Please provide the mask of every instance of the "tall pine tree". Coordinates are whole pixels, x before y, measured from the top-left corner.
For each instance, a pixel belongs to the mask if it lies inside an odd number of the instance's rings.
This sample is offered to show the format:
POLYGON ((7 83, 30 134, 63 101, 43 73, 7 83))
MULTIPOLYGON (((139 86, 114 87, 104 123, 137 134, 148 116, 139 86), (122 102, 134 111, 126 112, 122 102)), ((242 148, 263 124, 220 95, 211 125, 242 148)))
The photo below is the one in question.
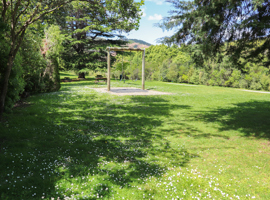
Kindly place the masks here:
POLYGON ((67 12, 66 22, 63 27, 66 31, 68 35, 65 45, 66 49, 65 53, 63 57, 66 62, 67 69, 74 69, 80 72, 79 77, 84 79, 84 72, 88 70, 93 70, 97 68, 102 68, 106 67, 106 55, 105 48, 108 46, 126 44, 122 39, 121 32, 128 32, 134 29, 138 28, 140 16, 140 7, 143 2, 137 3, 132 0, 99 0, 94 5, 90 5, 82 1, 73 2, 71 8, 67 12))

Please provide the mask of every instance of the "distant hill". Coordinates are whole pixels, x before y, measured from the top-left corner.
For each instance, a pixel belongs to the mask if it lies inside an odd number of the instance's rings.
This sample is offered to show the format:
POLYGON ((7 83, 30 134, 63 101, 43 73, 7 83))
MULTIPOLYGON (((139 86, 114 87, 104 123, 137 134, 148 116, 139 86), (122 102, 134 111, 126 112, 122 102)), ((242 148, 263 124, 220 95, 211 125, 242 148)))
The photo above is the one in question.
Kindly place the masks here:
POLYGON ((151 46, 152 44, 146 42, 142 40, 136 39, 128 39, 129 43, 127 45, 128 47, 135 48, 147 48, 151 46))
POLYGON ((153 45, 142 40, 136 39, 128 39, 130 43, 137 43, 149 46, 153 45))
MULTIPOLYGON (((127 41, 129 42, 125 45, 121 46, 122 47, 137 48, 145 49, 150 47, 152 44, 146 42, 142 40, 136 39, 125 39, 126 43, 127 41)), ((110 55, 115 56, 117 55, 117 52, 114 52, 110 55)))

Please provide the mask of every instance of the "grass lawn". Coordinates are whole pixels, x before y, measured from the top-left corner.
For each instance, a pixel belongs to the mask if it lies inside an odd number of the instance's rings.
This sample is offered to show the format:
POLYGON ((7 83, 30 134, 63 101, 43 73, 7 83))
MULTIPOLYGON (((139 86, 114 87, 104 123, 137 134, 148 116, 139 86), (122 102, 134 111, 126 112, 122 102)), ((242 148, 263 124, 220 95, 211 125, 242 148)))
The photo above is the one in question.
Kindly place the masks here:
MULTIPOLYGON (((27 99, 27 104, 13 109, 13 113, 4 115, 4 123, 0 124, 0 200, 9 199, 13 200, 22 199, 101 199, 253 199, 270 199, 270 94, 252 93, 230 88, 199 86, 193 86, 155 82, 146 82, 146 88, 159 91, 174 93, 173 95, 155 96, 117 96, 95 92, 91 87, 107 87, 104 83, 94 84, 94 79, 86 81, 62 83, 61 91, 34 95, 27 99)), ((141 81, 126 81, 126 83, 114 80, 111 87, 141 87, 141 81)), ((62 74, 63 77, 77 78, 69 74, 62 74)))

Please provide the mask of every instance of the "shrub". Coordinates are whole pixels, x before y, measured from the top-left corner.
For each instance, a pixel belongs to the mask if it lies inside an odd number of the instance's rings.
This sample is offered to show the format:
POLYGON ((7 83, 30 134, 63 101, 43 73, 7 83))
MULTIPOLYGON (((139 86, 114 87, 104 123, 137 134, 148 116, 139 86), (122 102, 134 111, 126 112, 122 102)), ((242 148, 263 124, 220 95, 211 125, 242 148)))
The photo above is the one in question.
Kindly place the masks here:
POLYGON ((170 80, 167 78, 168 68, 168 63, 167 62, 163 62, 161 67, 160 74, 161 72, 162 81, 166 82, 170 80))
POLYGON ((210 75, 210 81, 209 79, 208 84, 212 86, 216 86, 219 85, 219 71, 215 69, 214 69, 210 75))
POLYGON ((184 74, 183 76, 182 74, 181 80, 178 80, 181 82, 188 83, 188 76, 184 74))
POLYGON ((174 82, 178 82, 177 81, 179 77, 179 74, 178 69, 176 64, 171 64, 171 66, 169 68, 168 72, 166 76, 168 79, 169 80, 174 82))
POLYGON ((228 79, 226 75, 226 71, 227 72, 225 68, 220 68, 218 75, 218 85, 220 86, 224 86, 225 85, 225 81, 229 80, 228 79))
POLYGON ((262 85, 258 82, 255 81, 255 80, 251 83, 250 88, 250 89, 255 90, 261 90, 262 89, 262 85))
POLYGON ((208 85, 213 86, 217 85, 216 84, 214 80, 212 79, 211 78, 208 82, 208 85))
POLYGON ((241 78, 241 71, 236 69, 234 69, 232 73, 230 78, 226 81, 225 80, 225 84, 223 85, 231 87, 236 87, 234 88, 240 87, 240 83, 239 82, 241 78))
POLYGON ((187 74, 188 78, 188 83, 190 83, 190 79, 195 71, 195 69, 192 65, 192 68, 191 66, 187 74))
POLYGON ((160 72, 158 71, 156 71, 152 74, 151 79, 154 80, 158 81, 160 76, 160 72))
POLYGON ((200 84, 208 85, 208 81, 209 77, 208 79, 208 73, 204 71, 201 71, 199 74, 199 80, 200 84))
POLYGON ((250 74, 245 74, 245 78, 244 78, 246 81, 248 85, 249 87, 252 81, 252 78, 250 74))
POLYGON ((248 88, 248 83, 245 79, 241 79, 239 82, 240 89, 241 88, 248 88))
MULTIPOLYGON (((22 58, 20 54, 21 53, 17 53, 17 56, 16 56, 11 70, 9 79, 8 84, 8 89, 5 101, 5 105, 4 109, 6 112, 10 112, 14 105, 16 101, 20 100, 20 93, 22 93, 25 85, 25 81, 23 79, 23 72, 21 64, 22 62, 22 58)), ((3 37, 2 36, 2 31, 6 31, 2 29, 0 29, 0 88, 2 85, 5 71, 7 66, 6 66, 8 59, 9 50, 10 50, 7 39, 3 37)))
POLYGON ((262 87, 263 90, 268 90, 270 83, 270 77, 264 74, 263 74, 260 79, 260 83, 262 87))
POLYGON ((193 73, 190 78, 189 81, 189 83, 192 83, 197 85, 200 84, 200 71, 196 69, 193 71, 193 73))
POLYGON ((240 81, 237 80, 232 83, 232 87, 237 88, 241 87, 240 86, 240 81))
MULTIPOLYGON (((17 55, 12 68, 11 71, 8 84, 8 89, 5 102, 5 112, 11 112, 11 110, 16 102, 20 99, 20 96, 19 95, 23 92, 25 84, 25 82, 23 78, 23 72, 21 64, 22 60, 21 56, 18 53, 17 55)), ((2 70, 0 74, 2 74, 2 73, 6 67, 7 66, 1 66, 2 70)), ((4 61, 3 65, 5 63, 4 61)))

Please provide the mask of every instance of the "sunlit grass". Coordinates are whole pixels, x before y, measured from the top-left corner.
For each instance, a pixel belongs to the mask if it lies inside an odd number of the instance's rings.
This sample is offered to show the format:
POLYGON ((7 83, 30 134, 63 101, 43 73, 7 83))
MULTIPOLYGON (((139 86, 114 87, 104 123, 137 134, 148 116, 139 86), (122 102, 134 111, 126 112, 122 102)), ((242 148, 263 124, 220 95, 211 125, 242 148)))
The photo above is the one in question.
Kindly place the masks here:
MULTIPOLYGON (((236 89, 201 86, 189 86, 156 82, 146 82, 147 89, 174 93, 174 95, 154 96, 116 96, 98 93, 90 88, 97 87, 106 87, 105 83, 95 84, 93 78, 86 81, 63 83, 60 91, 32 96, 28 100, 30 106, 15 108, 12 114, 4 115, 5 122, 0 125, 0 199, 120 199, 270 199, 270 178, 269 174, 270 166, 270 132, 270 107, 269 94, 247 93, 236 89)), ((112 87, 141 87, 141 81, 129 81, 125 83, 113 80, 112 87)), ((61 76, 68 77, 69 73, 61 76)), ((72 78, 77 77, 71 74, 72 78)))

